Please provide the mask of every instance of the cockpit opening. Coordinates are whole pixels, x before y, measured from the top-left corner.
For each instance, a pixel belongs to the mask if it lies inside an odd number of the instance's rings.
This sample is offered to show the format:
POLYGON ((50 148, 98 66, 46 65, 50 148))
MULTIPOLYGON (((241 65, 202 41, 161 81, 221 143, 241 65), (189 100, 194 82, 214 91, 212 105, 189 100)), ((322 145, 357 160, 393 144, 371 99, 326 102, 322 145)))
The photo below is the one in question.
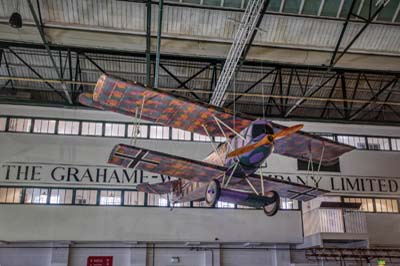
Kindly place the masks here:
POLYGON ((252 132, 252 138, 255 138, 261 135, 262 134, 272 134, 274 133, 273 128, 268 125, 264 124, 261 124, 257 125, 253 125, 252 132))

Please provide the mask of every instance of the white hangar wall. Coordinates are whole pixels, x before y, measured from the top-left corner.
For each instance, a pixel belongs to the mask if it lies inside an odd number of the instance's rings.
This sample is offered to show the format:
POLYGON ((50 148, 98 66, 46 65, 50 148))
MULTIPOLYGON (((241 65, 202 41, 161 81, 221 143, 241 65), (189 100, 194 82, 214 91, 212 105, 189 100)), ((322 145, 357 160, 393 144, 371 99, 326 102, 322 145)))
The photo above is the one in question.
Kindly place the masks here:
MULTIPOLYGON (((172 256, 179 257, 183 265, 241 265, 250 262, 254 265, 290 265, 290 252, 284 249, 303 243, 302 215, 300 211, 281 211, 276 217, 268 218, 259 210, 200 209, 184 208, 171 211, 166 208, 107 206, 48 206, 36 205, 0 204, 0 265, 85 265, 88 256, 105 255, 113 256, 115 265, 151 265, 154 254, 154 265, 169 265, 172 256), (211 245, 217 249, 192 251, 185 246, 170 251, 175 244, 182 245, 190 240, 211 245), (283 245, 283 250, 243 250, 243 243, 258 242, 268 246, 283 245), (137 249, 137 241, 155 242, 155 250, 150 244, 137 249), (20 256, 21 252, 25 254, 35 254, 36 261, 30 261, 27 256, 20 256), (240 249, 224 249, 228 244, 240 249), (33 248, 34 243, 40 247, 33 248), (46 249, 42 245, 50 245, 46 249), (65 248, 58 247, 65 244, 65 248)), ((45 177, 46 169, 53 167, 115 168, 106 164, 109 152, 115 144, 122 143, 130 144, 131 140, 122 138, 71 136, 0 132, 0 186, 9 186, 13 185, 30 186, 113 187, 105 184, 72 184, 51 182, 47 184, 48 179, 38 180, 18 180, 10 178, 6 181, 5 164, 26 165, 40 165, 41 177, 45 177)), ((328 185, 331 179, 340 182, 341 178, 375 178, 399 180, 399 152, 354 150, 340 159, 340 173, 319 173, 328 181, 321 181, 328 185)), ((101 111, 6 105, 0 105, 0 116, 6 116, 110 121, 111 122, 132 122, 134 120, 117 114, 101 111)), ((400 214, 387 214, 367 213, 366 220, 368 231, 368 240, 371 246, 397 246, 400 232, 397 226, 400 222, 400 214)), ((137 144, 147 148, 197 159, 205 157, 212 149, 208 143, 170 140, 139 139, 137 144)), ((400 137, 400 128, 379 126, 315 123, 308 123, 305 124, 305 131, 345 134, 393 136, 400 137)), ((307 176, 307 171, 298 171, 296 160, 273 154, 268 160, 268 174, 294 178, 298 175, 307 176)), ((329 194, 333 196, 360 196, 399 197, 399 191, 393 192, 340 190, 329 194)), ((132 188, 136 184, 128 183, 119 186, 125 188, 132 188)), ((288 126, 298 122, 283 122, 288 126)))

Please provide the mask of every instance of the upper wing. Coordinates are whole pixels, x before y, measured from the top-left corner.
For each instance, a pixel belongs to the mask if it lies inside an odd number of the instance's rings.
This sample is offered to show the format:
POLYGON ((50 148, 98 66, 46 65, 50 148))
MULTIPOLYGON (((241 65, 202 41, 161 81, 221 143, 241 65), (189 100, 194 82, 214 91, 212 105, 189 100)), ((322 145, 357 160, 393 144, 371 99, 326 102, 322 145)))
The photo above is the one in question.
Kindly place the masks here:
MULTIPOLYGON (((81 95, 79 101, 85 105, 106 110, 109 110, 132 116, 135 116, 136 111, 140 112, 142 119, 169 126, 205 135, 204 125, 211 136, 224 136, 220 129, 215 121, 214 117, 219 119, 237 132, 239 132, 250 125, 254 118, 245 114, 235 115, 228 109, 218 107, 166 93, 156 89, 147 88, 140 84, 112 77, 103 74, 99 79, 95 87, 92 100, 88 99, 88 94, 81 95)), ((227 136, 234 135, 229 129, 223 126, 222 129, 227 136)))
MULTIPOLYGON (((213 179, 217 179, 221 180, 224 174, 228 170, 226 167, 176 156, 168 154, 136 147, 130 146, 123 144, 119 144, 114 147, 109 159, 109 163, 120 165, 126 167, 138 169, 165 175, 191 180, 197 182, 208 182, 213 179)), ((274 190, 278 192, 282 197, 286 197, 304 201, 314 198, 319 195, 325 193, 326 191, 302 185, 279 180, 267 177, 264 177, 264 186, 266 191, 274 190)), ((246 191, 252 193, 251 187, 244 179, 233 176, 230 183, 230 187, 246 191)), ((253 185, 261 192, 260 175, 251 175, 249 178, 253 185)), ((169 190, 169 185, 164 186, 161 182, 159 190, 169 190)), ((148 190, 154 188, 145 185, 148 190)))
MULTIPOLYGON (((328 139, 324 138, 301 131, 298 132, 276 141, 274 145, 274 152, 283 155, 309 161, 310 157, 315 164, 321 162, 322 165, 330 165, 336 163, 338 159, 341 155, 354 149, 354 147, 332 141, 328 139)), ((275 133, 287 127, 274 123, 271 123, 275 133)))

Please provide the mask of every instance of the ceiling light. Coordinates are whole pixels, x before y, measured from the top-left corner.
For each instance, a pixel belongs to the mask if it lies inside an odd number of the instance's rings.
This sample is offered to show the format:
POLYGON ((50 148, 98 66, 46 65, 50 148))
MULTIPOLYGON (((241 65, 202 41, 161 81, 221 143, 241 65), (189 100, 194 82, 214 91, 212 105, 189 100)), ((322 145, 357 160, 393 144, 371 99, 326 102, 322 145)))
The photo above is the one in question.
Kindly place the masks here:
POLYGON ((10 17, 9 21, 9 25, 14 28, 21 28, 22 26, 22 19, 21 15, 17 12, 14 12, 10 17))

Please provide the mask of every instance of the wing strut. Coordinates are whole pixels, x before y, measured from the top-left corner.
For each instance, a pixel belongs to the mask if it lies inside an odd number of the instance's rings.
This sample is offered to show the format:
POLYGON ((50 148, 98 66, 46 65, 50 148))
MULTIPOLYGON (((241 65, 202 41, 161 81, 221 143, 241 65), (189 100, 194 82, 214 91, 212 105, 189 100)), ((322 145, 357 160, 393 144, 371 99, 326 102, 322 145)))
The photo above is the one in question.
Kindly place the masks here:
MULTIPOLYGON (((139 132, 139 126, 141 121, 142 115, 143 110, 145 101, 145 95, 143 95, 143 98, 142 105, 141 105, 139 117, 138 116, 138 111, 139 107, 136 107, 135 112, 135 117, 133 127, 134 125, 133 130, 134 144, 135 145, 136 145, 137 139, 139 132)), ((130 144, 132 145, 132 138, 130 144)))
MULTIPOLYGON (((214 119, 217 123, 218 127, 220 128, 221 132, 224 132, 220 124, 221 123, 223 125, 229 130, 233 133, 238 136, 243 140, 245 141, 245 138, 238 133, 221 120, 219 119, 214 115, 212 115, 214 119)), ((225 134, 224 135, 225 137, 225 134)))
POLYGON ((205 132, 209 138, 210 142, 211 145, 214 151, 218 157, 221 162, 221 165, 224 165, 224 161, 221 157, 217 151, 217 150, 212 140, 212 138, 209 133, 205 125, 203 123, 202 126, 204 128, 205 132))

